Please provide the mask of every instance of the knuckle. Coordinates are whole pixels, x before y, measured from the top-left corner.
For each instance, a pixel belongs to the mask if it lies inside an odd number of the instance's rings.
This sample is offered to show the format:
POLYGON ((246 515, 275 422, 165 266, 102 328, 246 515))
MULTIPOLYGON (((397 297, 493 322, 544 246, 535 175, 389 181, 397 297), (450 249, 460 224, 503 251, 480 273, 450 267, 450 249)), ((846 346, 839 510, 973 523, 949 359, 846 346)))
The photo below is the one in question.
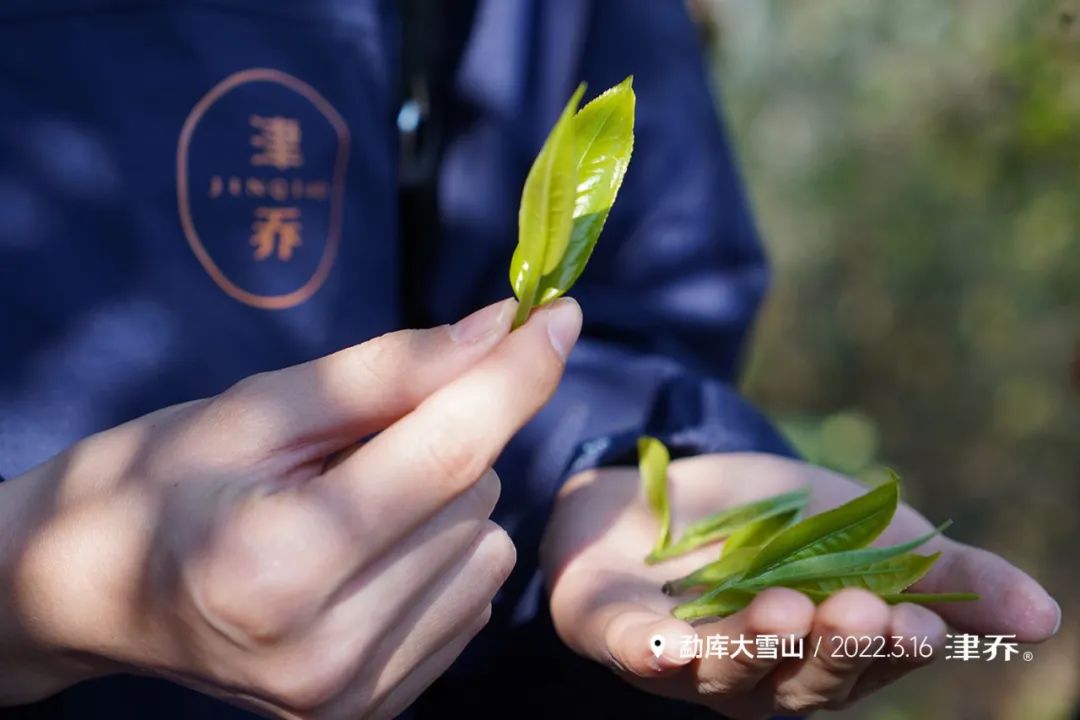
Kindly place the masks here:
POLYGON ((202 409, 201 419, 207 424, 210 435, 225 432, 233 435, 254 433, 264 429, 267 423, 267 401, 271 396, 271 373, 258 373, 241 379, 220 394, 209 399, 202 409))
POLYGON ((791 713, 799 715, 815 711, 825 706, 830 699, 821 694, 803 686, 779 690, 776 695, 776 709, 781 712, 791 713))
POLYGON ((480 478, 474 486, 471 491, 474 495, 477 503, 485 516, 489 516, 494 509, 499 499, 501 492, 501 482, 498 476, 493 469, 488 469, 480 478))
POLYGON ((195 583, 196 602, 205 619, 209 624, 241 646, 250 648, 274 645, 285 639, 296 625, 297 612, 295 601, 283 593, 279 583, 255 582, 241 582, 212 577, 195 583))
POLYGON ((402 335, 408 336, 409 330, 382 335, 358 346, 351 355, 354 365, 366 384, 382 390, 396 388, 402 384, 397 369, 404 364, 402 335))
POLYGON ((509 577, 516 563, 517 554, 515 545, 509 535, 498 524, 488 521, 487 536, 482 546, 484 550, 482 561, 488 569, 492 578, 500 585, 509 577))
POLYGON ((463 486, 474 481, 490 464, 490 458, 475 449, 471 440, 458 422, 447 422, 429 434, 425 444, 427 456, 437 472, 446 480, 456 486, 463 486))
POLYGON ((310 712, 330 703, 345 691, 352 676, 345 667, 327 666, 325 662, 320 662, 315 669, 296 663, 275 665, 263 671, 258 683, 266 693, 291 710, 302 712, 310 712))
POLYGON ((263 389, 267 381, 268 373, 257 373, 244 377, 236 382, 226 390, 223 396, 230 397, 246 397, 259 394, 263 389))
POLYGON ((473 627, 473 635, 479 632, 490 623, 493 613, 493 604, 488 603, 477 619, 473 627))
POLYGON ((714 677, 700 680, 697 682, 696 689, 698 694, 703 697, 722 697, 731 695, 739 690, 736 684, 727 678, 714 677))
POLYGON ((242 645, 258 647, 277 644, 289 635, 308 618, 316 604, 313 599, 326 581, 328 571, 337 561, 339 542, 326 532, 331 524, 319 522, 318 515, 291 503, 278 503, 270 507, 246 508, 228 514, 210 550, 191 566, 189 580, 197 606, 209 623, 242 645))

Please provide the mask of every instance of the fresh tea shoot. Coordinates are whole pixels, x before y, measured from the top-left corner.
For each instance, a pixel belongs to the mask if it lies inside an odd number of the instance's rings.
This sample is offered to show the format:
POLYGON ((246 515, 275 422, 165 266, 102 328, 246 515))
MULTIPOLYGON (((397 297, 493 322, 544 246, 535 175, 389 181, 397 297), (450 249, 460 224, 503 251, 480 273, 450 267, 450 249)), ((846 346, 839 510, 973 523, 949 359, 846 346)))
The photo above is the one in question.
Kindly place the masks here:
POLYGON ((801 520, 808 498, 806 489, 732 507, 691 524, 677 541, 670 542, 671 513, 667 493, 668 453, 658 439, 644 437, 639 440, 640 470, 648 504, 661 521, 661 536, 645 562, 655 564, 727 537, 719 558, 685 576, 665 583, 662 590, 670 595, 705 589, 697 598, 673 608, 673 614, 682 620, 729 615, 745 607, 759 592, 772 587, 788 587, 804 593, 817 604, 842 589, 854 587, 873 592, 889 603, 909 602, 926 604, 978 600, 973 593, 910 593, 904 592, 927 574, 941 553, 919 554, 914 551, 947 528, 949 523, 912 540, 890 546, 870 547, 889 525, 899 504, 899 478, 895 475, 887 482, 838 507, 801 520))
POLYGON ((628 78, 577 110, 586 86, 580 85, 570 99, 542 147, 530 170, 523 189, 519 211, 519 239, 510 266, 510 282, 519 303, 513 327, 523 324, 533 309, 548 303, 567 292, 577 279, 587 263, 620 188, 632 154, 635 105, 632 78, 628 78))

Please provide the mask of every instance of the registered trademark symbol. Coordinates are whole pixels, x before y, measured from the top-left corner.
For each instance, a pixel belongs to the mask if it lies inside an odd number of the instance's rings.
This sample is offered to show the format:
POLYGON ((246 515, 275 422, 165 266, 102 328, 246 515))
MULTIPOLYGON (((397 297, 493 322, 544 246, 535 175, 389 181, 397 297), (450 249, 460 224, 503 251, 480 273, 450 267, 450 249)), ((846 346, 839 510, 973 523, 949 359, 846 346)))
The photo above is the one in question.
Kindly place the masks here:
POLYGON ((1034 655, 1032 651, 1025 651, 1022 657, 1025 662, 1029 662, 1033 660, 1034 655))

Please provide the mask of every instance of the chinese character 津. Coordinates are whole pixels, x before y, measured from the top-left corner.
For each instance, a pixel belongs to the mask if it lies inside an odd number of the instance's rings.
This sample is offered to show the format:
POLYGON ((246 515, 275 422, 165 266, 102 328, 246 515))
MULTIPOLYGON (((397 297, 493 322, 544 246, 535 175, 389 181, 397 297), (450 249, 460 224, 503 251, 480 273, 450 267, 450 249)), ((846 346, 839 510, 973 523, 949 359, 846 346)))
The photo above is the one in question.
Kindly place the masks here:
POLYGON ((250 158, 253 166, 272 166, 280 171, 303 166, 303 157, 301 151, 301 128, 298 119, 276 116, 266 117, 254 115, 250 117, 250 125, 259 132, 251 137, 251 145, 259 151, 250 158))
POLYGON ((980 659, 980 636, 973 634, 948 634, 945 649, 947 654, 944 659, 949 660, 971 661, 980 659))

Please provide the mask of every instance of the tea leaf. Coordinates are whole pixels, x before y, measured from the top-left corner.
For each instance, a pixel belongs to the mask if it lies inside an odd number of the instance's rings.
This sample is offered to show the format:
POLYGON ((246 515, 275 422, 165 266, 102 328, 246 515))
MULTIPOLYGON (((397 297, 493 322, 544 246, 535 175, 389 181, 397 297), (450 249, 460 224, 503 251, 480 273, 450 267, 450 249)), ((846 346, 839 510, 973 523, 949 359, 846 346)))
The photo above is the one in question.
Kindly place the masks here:
POLYGON ((721 539, 752 522, 782 514, 805 507, 808 497, 806 490, 795 491, 763 500, 738 505, 706 517, 688 526, 680 539, 661 551, 655 552, 647 558, 647 562, 654 563, 689 552, 701 546, 721 539))
POLYGON ((706 617, 724 617, 745 608, 755 597, 757 593, 740 590, 729 589, 721 592, 709 592, 694 600, 677 606, 672 611, 673 616, 682 620, 691 620, 706 617))
POLYGON ((977 593, 963 592, 949 592, 945 593, 908 593, 886 594, 879 595, 884 601, 890 604, 897 604, 907 602, 918 604, 927 604, 976 601, 981 598, 977 593))
POLYGON ((569 242, 559 263, 540 279, 537 304, 542 305, 564 294, 577 280, 589 259, 620 188, 632 154, 634 139, 635 99, 631 76, 585 105, 572 119, 577 161, 577 184, 572 227, 569 242))
POLYGON ((683 577, 666 582, 662 589, 665 594, 676 595, 696 587, 713 586, 723 583, 733 577, 742 575, 746 568, 759 551, 758 547, 745 547, 730 553, 720 559, 706 565, 683 577))
POLYGON ((757 520, 733 532, 724 543, 721 552, 721 558, 725 557, 737 550, 747 547, 760 547, 767 543, 781 531, 797 522, 801 518, 802 508, 757 520))
POLYGON ((934 537, 947 527, 949 523, 945 523, 942 527, 915 539, 892 546, 841 551, 807 557, 785 562, 767 571, 759 572, 754 570, 757 559, 751 565, 740 580, 730 582, 742 589, 760 589, 776 586, 792 586, 830 579, 844 573, 857 572, 865 566, 891 559, 911 551, 934 537))
MULTIPOLYGON (((674 617, 688 621, 708 617, 725 617, 745 608, 756 597, 757 592, 730 588, 725 590, 711 591, 692 601, 677 606, 671 611, 674 617)), ((896 604, 908 602, 918 604, 929 604, 976 601, 980 599, 979 594, 962 592, 936 593, 904 593, 878 594, 880 598, 888 604, 896 604)), ((816 604, 820 604, 835 593, 799 588, 797 590, 808 596, 816 604)))
POLYGON ((510 281, 519 303, 513 327, 522 325, 537 302, 541 278, 558 266, 569 242, 573 219, 577 184, 577 161, 573 128, 573 117, 585 89, 583 84, 576 89, 546 140, 530 170, 523 189, 519 212, 519 239, 511 262, 510 281))
MULTIPOLYGON (((672 611, 673 616, 679 619, 688 621, 708 617, 726 617, 745 608, 756 596, 757 592, 729 589, 716 593, 708 593, 700 598, 677 606, 672 611)), ((930 604, 977 601, 981 597, 976 593, 954 592, 952 593, 902 593, 877 595, 888 604, 898 604, 907 602, 917 604, 930 604)), ((802 589, 798 591, 806 595, 816 604, 822 603, 834 593, 802 589)))
POLYGON ((669 452, 662 442, 655 438, 643 435, 637 441, 639 464, 645 498, 649 507, 660 520, 661 530, 653 554, 663 550, 670 540, 670 532, 671 516, 667 490, 667 471, 670 460, 669 452))
POLYGON ((864 547, 874 540, 890 523, 899 501, 898 479, 894 476, 892 480, 841 506, 806 519, 782 531, 766 544, 748 570, 746 575, 758 575, 785 563, 812 556, 864 547))
POLYGON ((838 573, 829 577, 789 586, 799 590, 816 590, 830 593, 851 587, 862 588, 878 594, 893 594, 902 592, 924 576, 940 556, 940 552, 929 555, 922 555, 911 553, 838 573))
MULTIPOLYGON (((975 601, 981 599, 977 593, 958 592, 938 593, 904 593, 878 593, 878 597, 888 604, 897 604, 907 602, 918 604, 927 604, 975 601)), ((819 604, 830 597, 834 592, 797 588, 798 591, 808 596, 815 604, 819 604)))

